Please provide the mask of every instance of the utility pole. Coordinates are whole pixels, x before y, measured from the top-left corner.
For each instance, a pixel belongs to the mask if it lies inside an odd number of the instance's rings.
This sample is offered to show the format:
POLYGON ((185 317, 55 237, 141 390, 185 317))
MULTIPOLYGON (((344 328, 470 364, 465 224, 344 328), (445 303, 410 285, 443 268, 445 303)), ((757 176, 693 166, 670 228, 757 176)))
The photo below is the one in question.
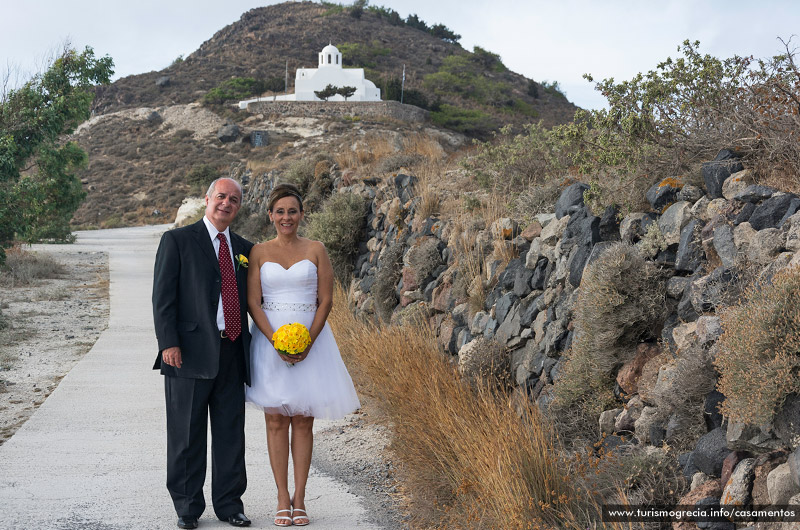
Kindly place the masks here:
POLYGON ((285 75, 285 89, 284 93, 287 94, 288 94, 288 59, 286 60, 285 75))
POLYGON ((402 80, 401 85, 401 101, 400 99, 401 105, 403 102, 404 92, 405 72, 405 64, 403 64, 402 80))

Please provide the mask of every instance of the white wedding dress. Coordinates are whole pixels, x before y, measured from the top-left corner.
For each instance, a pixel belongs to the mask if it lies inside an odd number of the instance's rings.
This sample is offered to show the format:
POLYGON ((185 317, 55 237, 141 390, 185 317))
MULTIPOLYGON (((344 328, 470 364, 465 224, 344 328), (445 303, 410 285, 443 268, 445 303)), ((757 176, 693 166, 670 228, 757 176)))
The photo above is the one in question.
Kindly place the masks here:
MULTIPOLYGON (((280 357, 267 339, 255 325, 251 325, 251 386, 246 387, 246 401, 266 412, 289 416, 300 415, 324 419, 337 419, 358 409, 360 404, 349 374, 342 360, 331 329, 326 322, 305 360, 290 366, 280 357)), ((304 259, 285 269, 276 262, 265 262, 260 269, 260 275, 263 299, 262 307, 274 331, 283 325, 298 322, 310 328, 316 312, 317 290, 317 269, 312 261, 304 259)))

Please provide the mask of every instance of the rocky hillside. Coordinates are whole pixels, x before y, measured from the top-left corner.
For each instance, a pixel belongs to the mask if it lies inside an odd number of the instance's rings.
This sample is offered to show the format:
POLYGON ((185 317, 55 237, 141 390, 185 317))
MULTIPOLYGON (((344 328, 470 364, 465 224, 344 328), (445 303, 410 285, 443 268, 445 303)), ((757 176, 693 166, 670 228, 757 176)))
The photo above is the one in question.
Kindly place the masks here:
POLYGON ((500 380, 512 380, 517 392, 564 422, 566 444, 579 452, 595 443, 596 457, 610 452, 658 459, 659 467, 647 472, 647 481, 627 481, 629 500, 688 505, 703 504, 771 505, 800 504, 800 398, 791 393, 773 395, 774 413, 769 420, 745 421, 765 395, 777 391, 782 371, 762 372, 772 351, 757 350, 764 340, 797 341, 798 316, 764 317, 782 306, 778 302, 740 312, 739 325, 749 330, 738 344, 754 353, 737 353, 737 336, 724 336, 724 310, 749 295, 746 286, 757 278, 763 286, 794 269, 776 285, 795 285, 793 292, 763 295, 796 298, 800 260, 800 197, 752 183, 751 175, 734 153, 722 150, 716 160, 703 164, 703 186, 692 185, 667 177, 646 194, 651 210, 631 213, 620 220, 611 209, 598 217, 583 202, 584 185, 578 182, 565 188, 553 211, 527 223, 504 217, 487 223, 480 216, 448 217, 430 213, 425 197, 415 194, 416 176, 400 174, 391 179, 350 184, 335 177, 337 192, 361 195, 368 203, 363 237, 352 265, 355 277, 348 291, 353 310, 364 319, 400 322, 422 317, 436 330, 440 346, 469 378, 493 373, 500 380))
POLYGON ((294 161, 328 153, 333 162, 346 169, 332 154, 354 154, 363 139, 382 137, 395 147, 374 156, 398 154, 402 150, 402 138, 421 134, 441 140, 441 148, 450 153, 466 143, 464 136, 446 131, 448 127, 474 133, 507 123, 519 125, 538 119, 551 124, 569 120, 576 108, 558 93, 505 69, 497 58, 485 52, 474 53, 408 25, 393 23, 379 12, 366 10, 359 19, 351 16, 346 8, 309 2, 282 4, 250 10, 237 22, 220 30, 193 54, 161 71, 126 77, 98 90, 91 120, 81 126, 73 137, 89 154, 89 165, 80 175, 88 196, 72 220, 76 228, 109 227, 171 222, 185 197, 202 194, 201 186, 219 175, 248 178, 251 174, 287 171, 294 161), (386 79, 399 77, 405 63, 408 89, 417 89, 440 119, 422 123, 352 111, 344 114, 325 113, 325 118, 300 113, 264 111, 242 112, 233 104, 204 104, 203 97, 212 89, 229 78, 282 79, 288 60, 291 81, 296 67, 315 65, 318 51, 330 41, 339 44, 356 66, 365 66, 368 76, 380 86, 386 79), (424 81, 456 56, 462 57, 467 85, 424 81), (269 138, 266 145, 254 147, 249 134, 265 130, 269 138), (503 101, 486 100, 486 90, 498 88, 503 101), (460 116, 461 110, 478 114, 460 116))
POLYGON ((284 78, 288 62, 290 91, 293 90, 294 72, 299 67, 314 67, 320 50, 330 42, 340 47, 346 66, 364 67, 368 78, 381 88, 387 79, 401 77, 404 64, 406 68, 406 88, 420 90, 431 105, 437 102, 449 104, 462 108, 478 109, 491 115, 497 126, 507 123, 520 124, 539 119, 549 125, 570 121, 576 108, 560 94, 509 70, 488 54, 475 54, 423 31, 403 24, 398 25, 379 13, 367 10, 358 18, 352 17, 348 10, 312 2, 288 2, 248 11, 236 22, 222 29, 186 58, 160 71, 126 77, 99 91, 94 107, 95 113, 106 113, 124 109, 184 104, 200 100, 208 91, 227 79, 238 77, 261 79, 284 78), (468 85, 450 87, 423 81, 426 76, 438 72, 447 58, 454 55, 472 58, 473 72, 460 72, 477 75, 468 85), (475 98, 480 83, 502 88, 504 101, 488 101, 475 98))

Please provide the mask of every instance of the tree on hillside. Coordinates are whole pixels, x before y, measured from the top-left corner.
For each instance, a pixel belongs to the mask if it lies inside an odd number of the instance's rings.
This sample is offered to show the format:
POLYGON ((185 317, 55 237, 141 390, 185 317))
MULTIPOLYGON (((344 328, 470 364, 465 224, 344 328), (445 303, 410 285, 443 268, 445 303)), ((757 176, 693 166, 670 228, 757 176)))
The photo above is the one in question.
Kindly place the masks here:
POLYGON ((356 92, 356 88, 351 86, 344 86, 346 87, 341 87, 336 89, 336 94, 340 95, 344 97, 345 101, 350 97, 356 92))
POLYGON ((95 58, 93 50, 88 46, 81 54, 67 46, 44 73, 38 74, 19 88, 0 94, 0 261, 5 257, 2 250, 17 238, 29 242, 45 239, 66 240, 70 235, 69 221, 85 196, 75 171, 86 164, 87 154, 74 142, 66 142, 61 139, 75 130, 79 124, 89 118, 95 84, 108 84, 114 68, 111 57, 95 58))
POLYGON ((314 91, 315 96, 320 99, 326 101, 332 96, 337 94, 338 88, 330 84, 329 84, 322 90, 314 91))

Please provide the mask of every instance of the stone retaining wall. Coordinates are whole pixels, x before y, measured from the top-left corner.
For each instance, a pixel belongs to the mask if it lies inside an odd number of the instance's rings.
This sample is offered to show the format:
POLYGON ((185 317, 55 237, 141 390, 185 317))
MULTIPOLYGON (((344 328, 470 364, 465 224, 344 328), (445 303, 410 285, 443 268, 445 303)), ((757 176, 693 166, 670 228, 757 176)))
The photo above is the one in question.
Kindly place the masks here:
POLYGON ((409 122, 422 122, 427 121, 429 112, 413 105, 402 104, 396 101, 362 102, 335 102, 313 101, 260 101, 247 104, 247 110, 252 113, 260 113, 272 115, 311 117, 315 118, 328 117, 340 118, 345 117, 357 117, 370 118, 387 117, 409 122))

